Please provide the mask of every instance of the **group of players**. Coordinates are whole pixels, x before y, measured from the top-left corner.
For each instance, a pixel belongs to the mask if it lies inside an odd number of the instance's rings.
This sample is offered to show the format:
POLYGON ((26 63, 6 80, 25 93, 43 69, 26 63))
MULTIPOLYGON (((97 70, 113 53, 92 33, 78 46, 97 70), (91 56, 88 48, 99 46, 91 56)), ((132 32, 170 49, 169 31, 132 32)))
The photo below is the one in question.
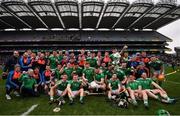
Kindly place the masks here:
POLYGON ((39 51, 35 53, 30 50, 28 50, 20 57, 18 51, 14 51, 13 56, 8 59, 5 65, 3 72, 3 76, 7 78, 5 88, 6 86, 6 99, 11 100, 11 92, 13 91, 16 96, 39 96, 39 93, 43 92, 50 96, 50 102, 53 102, 56 95, 63 99, 65 96, 69 96, 70 104, 73 104, 75 96, 80 96, 79 101, 82 105, 84 102, 83 98, 88 94, 93 93, 104 92, 107 96, 109 100, 113 100, 113 95, 117 95, 125 92, 128 98, 129 102, 135 106, 139 105, 138 104, 137 100, 143 100, 145 108, 149 108, 148 99, 150 97, 162 102, 167 103, 173 103, 175 100, 168 97, 167 92, 161 87, 164 71, 163 64, 156 55, 147 56, 146 52, 137 53, 130 56, 128 53, 123 51, 128 47, 124 46, 120 52, 116 49, 112 49, 112 53, 107 51, 103 54, 99 50, 97 53, 88 51, 86 52, 83 48, 77 55, 73 52, 63 51, 39 51), (160 76, 162 79, 159 79, 160 76))

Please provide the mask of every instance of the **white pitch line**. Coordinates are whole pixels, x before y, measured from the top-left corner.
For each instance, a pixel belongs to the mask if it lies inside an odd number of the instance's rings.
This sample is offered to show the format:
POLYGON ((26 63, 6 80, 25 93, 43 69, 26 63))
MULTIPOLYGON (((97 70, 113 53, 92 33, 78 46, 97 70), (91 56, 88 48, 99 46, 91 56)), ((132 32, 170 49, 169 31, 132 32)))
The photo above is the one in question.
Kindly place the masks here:
POLYGON ((32 105, 27 111, 20 115, 21 116, 26 116, 35 109, 38 105, 39 104, 34 104, 36 105, 32 105))
POLYGON ((180 83, 171 81, 166 81, 166 82, 174 84, 180 85, 180 83))

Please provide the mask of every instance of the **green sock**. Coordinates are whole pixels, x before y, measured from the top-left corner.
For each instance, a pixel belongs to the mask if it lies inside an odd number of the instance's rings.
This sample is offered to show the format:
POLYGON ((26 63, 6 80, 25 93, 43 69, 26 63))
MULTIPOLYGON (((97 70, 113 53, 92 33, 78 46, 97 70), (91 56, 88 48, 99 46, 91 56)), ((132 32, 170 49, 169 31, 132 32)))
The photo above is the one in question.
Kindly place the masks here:
POLYGON ((80 96, 80 101, 84 100, 83 99, 83 96, 80 96))

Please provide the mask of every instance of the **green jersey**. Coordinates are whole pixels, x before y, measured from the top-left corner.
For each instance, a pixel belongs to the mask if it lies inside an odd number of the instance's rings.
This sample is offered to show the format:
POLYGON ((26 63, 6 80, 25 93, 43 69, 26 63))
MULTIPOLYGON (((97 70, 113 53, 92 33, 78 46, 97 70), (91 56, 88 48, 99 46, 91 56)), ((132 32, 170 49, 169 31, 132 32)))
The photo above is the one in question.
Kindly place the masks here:
POLYGON ((57 64, 58 58, 54 56, 50 56, 49 59, 50 63, 50 67, 51 69, 55 69, 57 66, 57 64))
POLYGON ((118 79, 121 81, 124 80, 125 76, 126 76, 124 71, 120 69, 117 69, 116 71, 118 79))
POLYGON ((81 88, 82 82, 80 81, 75 81, 71 80, 72 81, 69 81, 70 86, 71 84, 71 90, 73 91, 77 91, 81 88))
POLYGON ((146 89, 152 89, 151 83, 152 85, 153 80, 150 78, 142 79, 144 78, 139 78, 138 81, 139 81, 141 85, 143 90, 146 89))
POLYGON ((87 60, 85 61, 89 62, 89 63, 91 67, 96 67, 97 65, 97 59, 95 58, 87 58, 87 60))
POLYGON ((124 70, 125 75, 130 75, 132 70, 134 69, 132 68, 122 68, 123 72, 124 70))
POLYGON ((57 86, 58 90, 63 91, 67 88, 68 82, 69 81, 64 81, 60 80, 56 82, 56 85, 59 85, 57 86))
POLYGON ((101 79, 105 77, 103 73, 99 73, 101 74, 95 74, 95 80, 99 82, 101 81, 101 79))
POLYGON ((105 74, 107 70, 108 69, 104 67, 100 67, 100 69, 103 71, 101 72, 105 74))
POLYGON ((85 76, 89 83, 93 81, 94 81, 94 77, 93 79, 95 73, 94 70, 94 68, 90 67, 89 68, 85 68, 83 71, 83 72, 85 75, 85 76))
POLYGON ((108 69, 105 73, 105 77, 106 75, 108 80, 109 79, 112 77, 113 73, 114 72, 109 71, 108 69))
POLYGON ((59 55, 58 57, 58 61, 60 64, 63 59, 63 55, 59 55))
POLYGON ((112 61, 115 61, 120 60, 118 59, 122 56, 117 52, 112 54, 111 53, 110 57, 112 61))
POLYGON ((27 74, 22 74, 20 78, 19 77, 19 81, 22 83, 22 87, 29 89, 33 89, 35 84, 37 84, 36 80, 33 78, 29 77, 29 75, 27 74))
POLYGON ((73 69, 73 71, 74 71, 79 75, 77 76, 82 76, 82 71, 84 70, 80 67, 76 68, 78 69, 73 69))
POLYGON ((56 68, 55 73, 55 78, 60 79, 61 79, 61 75, 60 70, 56 68))
POLYGON ((128 82, 127 86, 125 87, 130 88, 132 89, 130 90, 138 90, 139 88, 139 86, 141 86, 140 82, 135 80, 134 81, 128 82))
POLYGON ((68 76, 68 80, 72 80, 72 76, 73 68, 67 68, 67 66, 64 70, 64 73, 68 76))
POLYGON ((163 65, 163 62, 159 60, 154 61, 152 62, 153 61, 149 62, 149 66, 153 68, 155 70, 161 70, 161 66, 163 65))
POLYGON ((111 85, 112 89, 113 90, 117 90, 118 89, 120 85, 120 81, 118 80, 109 80, 109 84, 111 85))
POLYGON ((110 57, 112 61, 116 59, 113 53, 112 55, 111 53, 110 57))

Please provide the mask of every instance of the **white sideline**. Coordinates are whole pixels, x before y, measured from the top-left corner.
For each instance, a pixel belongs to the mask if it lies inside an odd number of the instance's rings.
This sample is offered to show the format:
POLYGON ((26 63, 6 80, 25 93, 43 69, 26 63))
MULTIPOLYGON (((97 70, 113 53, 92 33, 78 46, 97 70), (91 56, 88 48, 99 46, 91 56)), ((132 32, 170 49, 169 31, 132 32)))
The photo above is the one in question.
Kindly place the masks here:
POLYGON ((174 84, 180 85, 180 83, 171 81, 166 81, 166 82, 174 84))
POLYGON ((21 116, 26 116, 35 109, 38 105, 39 104, 34 104, 36 105, 32 105, 27 111, 20 115, 21 116))

